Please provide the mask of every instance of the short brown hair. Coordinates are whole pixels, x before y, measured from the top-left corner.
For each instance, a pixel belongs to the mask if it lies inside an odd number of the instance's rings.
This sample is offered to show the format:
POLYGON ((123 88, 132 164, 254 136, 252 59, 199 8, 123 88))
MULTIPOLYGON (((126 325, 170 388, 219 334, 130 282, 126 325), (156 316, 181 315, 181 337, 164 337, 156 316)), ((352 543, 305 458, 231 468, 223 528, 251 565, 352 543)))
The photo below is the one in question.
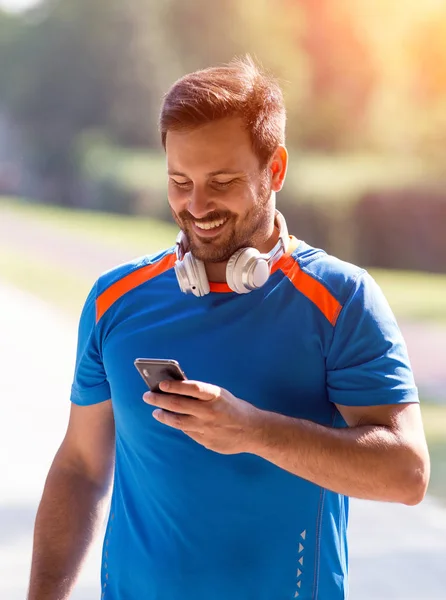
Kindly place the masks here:
POLYGON ((250 135, 254 151, 263 165, 268 162, 278 145, 285 143, 285 133, 286 111, 282 91, 276 79, 257 65, 249 55, 242 58, 237 58, 225 65, 203 69, 186 75, 176 81, 164 97, 159 123, 163 147, 166 148, 167 131, 192 128, 221 118, 238 116, 243 118, 250 135))

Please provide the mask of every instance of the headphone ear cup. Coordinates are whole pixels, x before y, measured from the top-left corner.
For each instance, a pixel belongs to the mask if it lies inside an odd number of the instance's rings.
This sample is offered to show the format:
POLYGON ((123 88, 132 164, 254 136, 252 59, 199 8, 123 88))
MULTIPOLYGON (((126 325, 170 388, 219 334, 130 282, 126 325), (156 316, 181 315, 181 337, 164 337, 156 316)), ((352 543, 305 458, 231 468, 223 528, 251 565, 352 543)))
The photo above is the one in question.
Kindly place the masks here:
POLYGON ((182 262, 189 285, 189 291, 193 293, 195 296, 200 297, 206 295, 210 292, 210 288, 204 264, 201 260, 196 259, 191 252, 187 252, 182 262))
POLYGON ((253 248, 242 248, 235 252, 231 257, 228 262, 226 270, 226 277, 228 286, 235 292, 239 294, 250 293, 256 287, 247 287, 248 279, 248 275, 257 260, 261 255, 257 249, 253 248))
POLYGON ((249 290, 245 292, 239 288, 244 288, 242 283, 240 287, 241 277, 237 277, 236 268, 237 262, 240 256, 247 250, 243 248, 236 251, 230 258, 227 264, 226 269, 226 278, 229 288, 233 291, 237 293, 247 293, 249 290))

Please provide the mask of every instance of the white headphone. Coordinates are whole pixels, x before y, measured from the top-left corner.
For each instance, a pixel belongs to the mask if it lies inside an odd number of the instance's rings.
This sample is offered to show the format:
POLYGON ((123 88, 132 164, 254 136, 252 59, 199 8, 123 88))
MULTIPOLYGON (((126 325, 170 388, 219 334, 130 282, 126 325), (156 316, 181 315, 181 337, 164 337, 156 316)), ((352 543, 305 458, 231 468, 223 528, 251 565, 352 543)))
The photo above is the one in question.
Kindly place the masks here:
MULTIPOLYGON (((275 222, 279 229, 279 240, 271 251, 266 254, 261 254, 257 249, 249 247, 237 250, 230 258, 227 264, 226 271, 227 283, 231 290, 239 294, 244 294, 260 288, 266 283, 270 275, 271 268, 281 257, 286 251, 289 241, 287 226, 284 217, 276 209, 275 222)), ((181 291, 187 294, 191 293, 198 297, 204 296, 210 292, 210 287, 203 262, 195 258, 189 250, 187 238, 182 231, 177 235, 176 246, 176 252, 177 260, 174 268, 181 291)))

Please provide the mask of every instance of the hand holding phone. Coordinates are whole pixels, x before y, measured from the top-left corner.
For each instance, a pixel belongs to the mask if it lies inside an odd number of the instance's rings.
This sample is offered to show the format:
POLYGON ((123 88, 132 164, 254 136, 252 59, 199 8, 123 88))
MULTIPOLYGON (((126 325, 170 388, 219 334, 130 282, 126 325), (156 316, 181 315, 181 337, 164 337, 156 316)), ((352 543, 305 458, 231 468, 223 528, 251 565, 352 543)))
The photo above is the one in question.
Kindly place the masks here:
POLYGON ((163 381, 168 380, 186 380, 187 378, 177 361, 170 359, 149 359, 139 358, 134 361, 135 366, 151 391, 155 393, 165 393, 159 388, 159 384, 163 381))

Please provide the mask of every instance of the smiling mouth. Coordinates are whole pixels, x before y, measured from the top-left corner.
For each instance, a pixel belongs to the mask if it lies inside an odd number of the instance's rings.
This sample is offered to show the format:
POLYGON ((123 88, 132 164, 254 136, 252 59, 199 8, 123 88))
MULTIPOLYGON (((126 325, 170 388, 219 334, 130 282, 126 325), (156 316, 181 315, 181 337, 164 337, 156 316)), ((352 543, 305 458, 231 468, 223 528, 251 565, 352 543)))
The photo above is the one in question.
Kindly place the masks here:
POLYGON ((208 222, 204 223, 194 221, 193 224, 194 222, 195 227, 201 230, 206 231, 217 229, 221 227, 226 223, 228 219, 224 218, 225 219, 221 219, 208 222))

